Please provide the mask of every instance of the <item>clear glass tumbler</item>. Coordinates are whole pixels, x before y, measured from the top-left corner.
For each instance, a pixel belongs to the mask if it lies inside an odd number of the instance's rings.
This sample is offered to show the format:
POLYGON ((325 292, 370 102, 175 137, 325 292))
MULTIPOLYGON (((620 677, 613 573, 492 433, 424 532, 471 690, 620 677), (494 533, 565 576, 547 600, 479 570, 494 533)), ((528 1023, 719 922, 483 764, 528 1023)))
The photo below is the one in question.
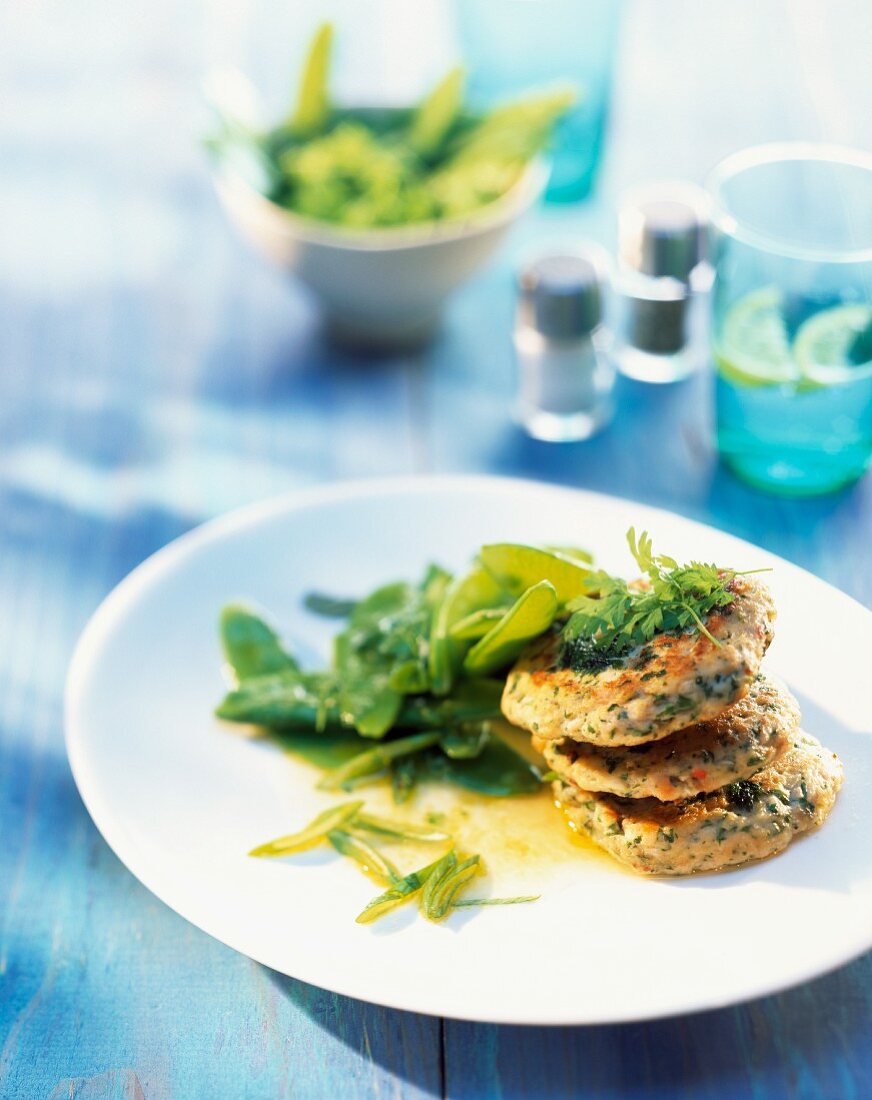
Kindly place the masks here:
POLYGON ((717 443, 722 458, 743 480, 783 495, 809 495, 833 491, 859 478, 872 460, 872 154, 830 146, 790 143, 755 147, 723 160, 711 177, 714 282, 712 339, 716 373, 717 443))

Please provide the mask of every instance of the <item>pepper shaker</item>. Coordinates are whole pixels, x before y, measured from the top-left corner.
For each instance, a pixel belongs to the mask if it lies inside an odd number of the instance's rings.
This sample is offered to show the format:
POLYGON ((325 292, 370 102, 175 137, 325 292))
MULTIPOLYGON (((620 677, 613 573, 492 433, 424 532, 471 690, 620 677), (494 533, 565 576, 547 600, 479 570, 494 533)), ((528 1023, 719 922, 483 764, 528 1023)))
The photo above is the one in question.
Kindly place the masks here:
POLYGON ((608 269, 603 254, 593 246, 573 254, 546 256, 524 267, 518 278, 519 295, 514 340, 519 373, 518 420, 533 438, 555 442, 585 440, 602 428, 611 419, 615 371, 609 356, 609 338, 603 321, 605 289, 608 269))
POLYGON ((642 381, 660 383, 681 380, 699 369, 705 360, 705 327, 712 270, 703 257, 707 217, 704 193, 689 184, 659 184, 626 195, 619 212, 619 248, 620 270, 618 281, 615 357, 618 369, 627 376, 642 381))

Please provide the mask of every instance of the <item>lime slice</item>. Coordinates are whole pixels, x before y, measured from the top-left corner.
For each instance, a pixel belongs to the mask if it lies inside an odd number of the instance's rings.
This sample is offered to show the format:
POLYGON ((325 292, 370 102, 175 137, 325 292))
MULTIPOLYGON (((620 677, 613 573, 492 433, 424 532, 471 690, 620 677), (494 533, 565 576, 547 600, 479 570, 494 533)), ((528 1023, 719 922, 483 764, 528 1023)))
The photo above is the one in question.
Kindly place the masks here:
POLYGON ((793 347, 794 357, 804 377, 820 386, 855 380, 859 371, 872 365, 872 359, 863 364, 852 361, 852 353, 860 336, 872 323, 872 306, 852 304, 834 307, 817 313, 804 322, 797 332, 793 347))
POLYGON ((796 379, 796 369, 791 357, 790 347, 781 308, 781 295, 775 287, 766 287, 742 298, 730 308, 723 321, 720 338, 715 347, 715 358, 720 374, 729 381, 746 386, 778 385, 796 379))
POLYGON ((428 668, 433 694, 444 695, 450 691, 469 644, 468 640, 456 638, 451 632, 455 624, 467 618, 480 609, 497 607, 504 609, 509 597, 496 580, 486 569, 478 567, 453 583, 437 609, 431 630, 428 668))
POLYGON ((490 544, 482 547, 479 554, 481 562, 494 577, 515 595, 544 580, 549 581, 556 591, 559 603, 565 603, 586 591, 590 570, 576 558, 580 551, 572 550, 570 555, 565 552, 517 544, 490 544))
POLYGON ((496 671, 516 658, 520 653, 526 642, 544 632, 554 620, 559 605, 558 596, 553 584, 547 581, 541 581, 528 589, 491 629, 467 654, 462 667, 470 674, 485 675, 496 671))

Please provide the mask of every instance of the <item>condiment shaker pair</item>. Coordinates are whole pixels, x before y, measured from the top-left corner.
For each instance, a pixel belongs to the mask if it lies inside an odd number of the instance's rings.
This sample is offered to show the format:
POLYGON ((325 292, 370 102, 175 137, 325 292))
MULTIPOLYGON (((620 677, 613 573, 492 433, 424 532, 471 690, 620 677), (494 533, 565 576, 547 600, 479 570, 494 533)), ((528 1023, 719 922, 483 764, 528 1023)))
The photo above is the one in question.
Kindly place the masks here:
POLYGON ((519 372, 518 419, 532 437, 550 441, 586 440, 607 424, 613 413, 613 391, 616 371, 645 382, 672 382, 689 376, 704 362, 706 301, 711 282, 710 269, 704 260, 705 209, 702 194, 690 186, 666 184, 627 194, 619 212, 619 266, 613 278, 607 253, 593 245, 571 254, 548 256, 524 267, 518 279, 519 296, 514 339, 519 372))

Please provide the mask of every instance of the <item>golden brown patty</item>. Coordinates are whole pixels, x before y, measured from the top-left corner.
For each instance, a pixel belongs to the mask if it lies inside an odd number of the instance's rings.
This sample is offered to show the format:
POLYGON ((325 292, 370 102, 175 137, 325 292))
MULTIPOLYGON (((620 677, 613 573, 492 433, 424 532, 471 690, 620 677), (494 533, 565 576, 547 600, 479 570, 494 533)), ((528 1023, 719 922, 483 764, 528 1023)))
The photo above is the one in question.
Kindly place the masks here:
POLYGON ((629 745, 660 739, 692 724, 710 720, 746 694, 772 638, 776 607, 766 586, 751 577, 735 577, 729 587, 735 598, 729 606, 712 612, 704 622, 716 643, 697 630, 656 635, 651 641, 632 650, 606 668, 593 671, 577 671, 561 666, 559 630, 550 633, 530 644, 508 677, 502 699, 502 710, 507 719, 546 740, 568 738, 603 745, 629 745))
POLYGON ((687 799, 749 777, 776 761, 789 746, 800 719, 798 704, 788 690, 760 674, 745 697, 714 718, 689 727, 660 740, 633 746, 616 745, 608 748, 570 740, 542 741, 534 735, 532 744, 543 753, 550 768, 580 788, 634 798, 653 797, 667 802, 687 799))
POLYGON ((793 746, 775 764, 752 777, 698 798, 676 803, 664 803, 651 798, 629 799, 586 791, 559 780, 553 784, 554 792, 572 826, 587 835, 622 863, 643 874, 677 875, 719 870, 768 857, 785 849, 795 835, 819 826, 831 810, 842 781, 842 767, 836 755, 824 749, 816 739, 800 731, 793 746))

